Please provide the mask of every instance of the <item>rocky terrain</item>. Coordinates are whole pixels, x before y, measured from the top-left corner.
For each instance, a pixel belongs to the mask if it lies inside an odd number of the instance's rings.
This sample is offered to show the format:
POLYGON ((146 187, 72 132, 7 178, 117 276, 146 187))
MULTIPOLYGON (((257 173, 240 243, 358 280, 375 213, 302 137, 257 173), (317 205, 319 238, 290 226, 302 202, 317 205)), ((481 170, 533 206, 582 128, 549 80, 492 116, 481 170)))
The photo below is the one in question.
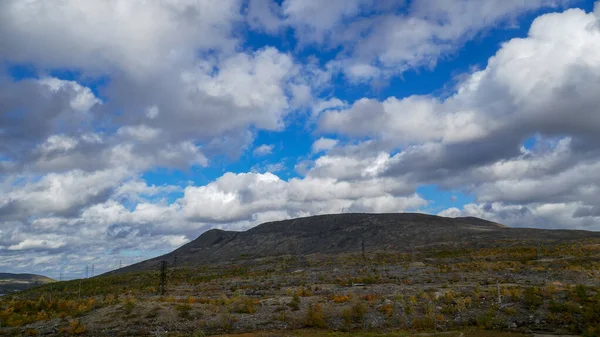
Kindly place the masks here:
POLYGON ((595 232, 516 229, 476 218, 452 219, 414 214, 351 214, 314 217, 267 223, 245 232, 210 231, 170 254, 111 273, 89 279, 60 282, 31 289, 0 299, 0 335, 173 336, 201 336, 243 333, 247 336, 411 336, 444 333, 449 336, 526 336, 534 334, 570 334, 600 337, 600 234, 595 232), (159 261, 168 261, 164 289, 160 287, 159 261))

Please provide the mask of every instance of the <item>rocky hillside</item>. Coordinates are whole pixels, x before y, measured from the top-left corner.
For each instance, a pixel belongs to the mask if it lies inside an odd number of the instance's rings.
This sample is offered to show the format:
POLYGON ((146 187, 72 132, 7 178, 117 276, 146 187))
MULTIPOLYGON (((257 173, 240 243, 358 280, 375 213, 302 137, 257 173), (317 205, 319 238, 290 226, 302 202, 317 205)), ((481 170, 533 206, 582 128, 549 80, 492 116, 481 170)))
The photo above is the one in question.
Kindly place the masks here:
POLYGON ((512 228, 496 223, 473 217, 451 218, 423 214, 401 213, 399 214, 347 214, 323 215, 265 223, 243 232, 227 231, 215 229, 207 231, 196 239, 168 254, 124 268, 118 271, 131 271, 155 268, 160 260, 166 260, 169 264, 186 265, 226 262, 233 260, 257 258, 281 255, 334 254, 341 253, 387 251, 405 251, 414 249, 437 248, 445 246, 456 248, 479 247, 519 244, 529 240, 532 244, 551 241, 555 242, 584 239, 594 237, 600 237, 600 233, 594 232, 567 230, 550 230, 519 228, 512 228))
POLYGON ((44 276, 32 274, 20 274, 4 273, 0 273, 0 294, 8 294, 13 292, 20 291, 36 286, 54 282, 56 282, 55 280, 44 276))

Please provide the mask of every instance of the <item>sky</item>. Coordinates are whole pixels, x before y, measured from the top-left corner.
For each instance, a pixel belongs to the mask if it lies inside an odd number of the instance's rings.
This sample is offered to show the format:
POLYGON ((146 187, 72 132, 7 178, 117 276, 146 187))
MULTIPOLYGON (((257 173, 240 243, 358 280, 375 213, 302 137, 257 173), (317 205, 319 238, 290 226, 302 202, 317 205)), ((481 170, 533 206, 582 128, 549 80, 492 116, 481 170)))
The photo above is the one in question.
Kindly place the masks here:
POLYGON ((518 227, 600 230, 600 3, 584 0, 282 0, 85 0, 0 0, 0 271, 37 273, 53 277, 77 278, 83 276, 86 264, 100 273, 168 252, 194 239, 208 229, 245 230, 264 222, 318 214, 353 212, 420 212, 452 217, 475 216, 518 227))

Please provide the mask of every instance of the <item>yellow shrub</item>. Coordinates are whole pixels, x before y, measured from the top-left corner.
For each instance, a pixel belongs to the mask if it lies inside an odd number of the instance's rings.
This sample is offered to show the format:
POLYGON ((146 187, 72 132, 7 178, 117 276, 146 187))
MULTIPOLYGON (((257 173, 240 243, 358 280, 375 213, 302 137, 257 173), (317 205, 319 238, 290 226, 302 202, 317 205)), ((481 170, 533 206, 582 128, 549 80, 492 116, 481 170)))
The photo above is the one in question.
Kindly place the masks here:
POLYGON ((377 294, 368 294, 363 297, 363 298, 371 304, 373 302, 380 298, 381 298, 381 296, 377 294))
POLYGON ((49 316, 43 309, 36 314, 36 321, 46 320, 49 319, 49 316))
POLYGON ((393 311, 394 309, 392 304, 390 303, 389 303, 382 305, 379 309, 379 311, 387 317, 389 318, 393 315, 393 311))
POLYGON ((344 303, 349 301, 350 299, 351 298, 347 295, 335 295, 337 296, 333 296, 333 301, 336 303, 344 303))
POLYGON ((322 306, 319 304, 311 304, 309 307, 307 314, 306 323, 307 326, 312 327, 324 328, 326 326, 324 318, 322 306))
POLYGON ((114 295, 112 294, 110 294, 105 297, 104 301, 107 305, 111 305, 115 303, 116 301, 116 299, 114 295))
POLYGON ((86 330, 86 326, 82 324, 80 320, 71 320, 68 327, 67 332, 73 335, 85 334, 86 330))
POLYGON ((312 292, 308 288, 305 287, 298 289, 296 292, 297 295, 301 297, 308 297, 312 296, 312 292))

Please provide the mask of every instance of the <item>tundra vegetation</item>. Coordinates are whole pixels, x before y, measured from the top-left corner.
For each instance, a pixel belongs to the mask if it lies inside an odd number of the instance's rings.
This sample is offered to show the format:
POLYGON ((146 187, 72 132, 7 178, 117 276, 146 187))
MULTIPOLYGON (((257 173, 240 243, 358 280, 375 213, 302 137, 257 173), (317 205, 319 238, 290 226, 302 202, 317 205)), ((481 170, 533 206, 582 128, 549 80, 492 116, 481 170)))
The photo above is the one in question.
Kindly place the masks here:
POLYGON ((239 334, 246 336, 274 336, 280 332, 293 336, 380 336, 409 336, 417 333, 459 331, 465 336, 500 336, 537 331, 600 337, 600 239, 591 239, 559 244, 546 244, 542 247, 515 244, 482 248, 419 249, 405 252, 377 252, 329 255, 281 256, 256 259, 243 258, 225 263, 186 267, 169 267, 165 295, 158 295, 159 270, 107 275, 86 279, 52 283, 0 298, 0 335, 29 336, 60 334, 69 335, 123 335, 201 336, 239 334))

